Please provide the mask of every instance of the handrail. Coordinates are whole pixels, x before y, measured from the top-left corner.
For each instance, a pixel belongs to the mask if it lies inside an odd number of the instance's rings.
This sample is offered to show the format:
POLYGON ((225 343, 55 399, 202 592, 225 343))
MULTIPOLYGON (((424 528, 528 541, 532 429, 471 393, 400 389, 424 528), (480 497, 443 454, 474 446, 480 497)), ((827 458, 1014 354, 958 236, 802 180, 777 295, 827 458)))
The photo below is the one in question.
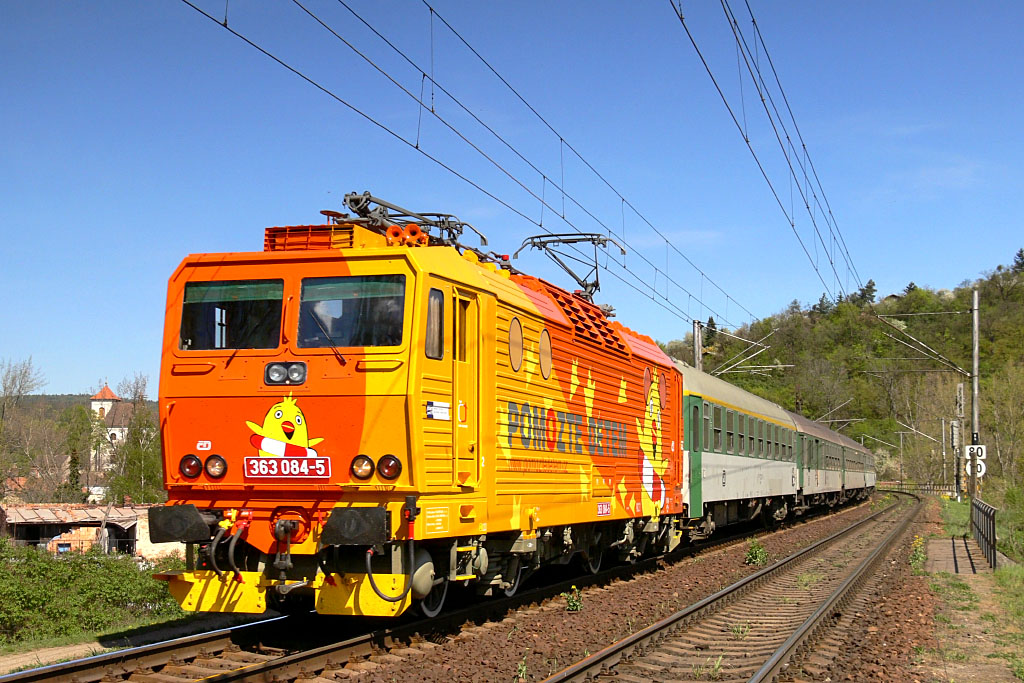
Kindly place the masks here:
POLYGON ((973 498, 971 509, 971 532, 992 569, 996 569, 996 544, 997 540, 995 518, 997 509, 978 498, 973 498))

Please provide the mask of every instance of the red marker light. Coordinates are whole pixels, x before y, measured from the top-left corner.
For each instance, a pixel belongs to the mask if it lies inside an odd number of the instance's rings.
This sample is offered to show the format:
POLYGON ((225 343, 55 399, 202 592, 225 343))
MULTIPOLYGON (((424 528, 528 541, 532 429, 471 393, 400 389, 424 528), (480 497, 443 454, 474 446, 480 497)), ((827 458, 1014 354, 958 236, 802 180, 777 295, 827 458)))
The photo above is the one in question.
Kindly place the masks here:
POLYGON ((380 458, 377 464, 377 473, 383 478, 390 480, 396 479, 400 475, 402 467, 398 458, 391 454, 387 454, 380 458))
POLYGON ((179 464, 179 469, 182 475, 188 478, 193 479, 199 476, 203 469, 203 465, 199 458, 192 454, 190 454, 183 457, 179 464))

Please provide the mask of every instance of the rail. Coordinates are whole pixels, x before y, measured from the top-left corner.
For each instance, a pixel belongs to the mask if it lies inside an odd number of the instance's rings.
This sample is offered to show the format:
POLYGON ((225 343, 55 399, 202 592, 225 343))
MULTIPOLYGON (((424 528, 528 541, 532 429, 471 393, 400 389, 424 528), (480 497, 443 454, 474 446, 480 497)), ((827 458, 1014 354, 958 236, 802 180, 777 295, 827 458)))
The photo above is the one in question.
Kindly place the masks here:
POLYGON ((996 527, 995 518, 997 509, 977 498, 973 498, 971 509, 971 532, 973 537, 977 542, 992 569, 996 569, 996 527))
MULTIPOLYGON (((701 618, 744 593, 774 578, 802 558, 810 556, 820 549, 890 512, 894 508, 888 507, 864 519, 781 560, 770 566, 744 578, 712 595, 629 636, 544 679, 544 683, 565 683, 573 681, 588 681, 602 674, 606 674, 620 662, 643 652, 667 634, 701 618)), ((859 569, 863 571, 868 566, 862 563, 859 569)), ((905 529, 909 517, 901 527, 905 529)))

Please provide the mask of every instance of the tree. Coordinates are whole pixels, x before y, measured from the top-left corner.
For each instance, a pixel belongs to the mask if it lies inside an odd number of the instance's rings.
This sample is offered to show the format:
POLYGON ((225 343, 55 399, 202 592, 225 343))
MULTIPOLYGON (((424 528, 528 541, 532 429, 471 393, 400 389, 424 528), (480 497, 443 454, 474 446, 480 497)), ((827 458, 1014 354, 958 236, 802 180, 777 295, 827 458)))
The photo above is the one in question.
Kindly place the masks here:
POLYGON ((918 287, 912 280, 905 288, 904 295, 907 295, 918 289, 918 287))
POLYGON ((811 307, 812 312, 826 317, 834 308, 833 302, 829 299, 825 293, 822 293, 818 303, 811 307))
POLYGON ((159 433, 155 416, 145 403, 148 378, 137 372, 133 377, 122 380, 118 386, 118 392, 132 404, 132 412, 125 437, 117 445, 113 453, 114 475, 111 480, 108 491, 108 501, 120 504, 126 497, 137 503, 164 502, 166 498, 162 481, 162 466, 159 433))
POLYGON ((32 466, 32 455, 25 447, 24 436, 36 436, 40 430, 30 428, 28 417, 20 415, 19 405, 24 397, 40 388, 44 384, 43 375, 33 366, 31 357, 26 360, 18 361, 5 360, 0 363, 0 498, 6 496, 12 488, 21 489, 20 479, 28 474, 32 466))
POLYGON ((1024 248, 1020 248, 1015 256, 1014 261, 1011 267, 1012 272, 1017 273, 1024 273, 1024 248))
POLYGON ((869 278, 869 281, 854 294, 850 294, 847 298, 849 302, 862 307, 873 303, 876 295, 876 286, 873 280, 869 278))
POLYGON ((5 420, 10 410, 16 408, 23 397, 35 391, 43 386, 45 382, 40 372, 34 368, 31 357, 26 360, 16 362, 8 360, 0 362, 0 436, 2 436, 5 420))
POLYGON ((56 502, 83 502, 85 497, 82 491, 81 473, 84 465, 91 466, 90 459, 92 452, 104 444, 106 428, 100 419, 90 414, 89 410, 84 405, 77 405, 66 409, 61 414, 59 420, 64 436, 64 449, 68 456, 67 479, 56 491, 56 502))
POLYGON ((709 316, 703 341, 708 344, 712 343, 717 336, 717 326, 714 320, 713 316, 709 316))
POLYGON ((670 357, 675 359, 687 361, 692 360, 693 355, 692 342, 692 335, 688 335, 687 339, 681 340, 676 339, 664 344, 657 342, 662 350, 670 357))

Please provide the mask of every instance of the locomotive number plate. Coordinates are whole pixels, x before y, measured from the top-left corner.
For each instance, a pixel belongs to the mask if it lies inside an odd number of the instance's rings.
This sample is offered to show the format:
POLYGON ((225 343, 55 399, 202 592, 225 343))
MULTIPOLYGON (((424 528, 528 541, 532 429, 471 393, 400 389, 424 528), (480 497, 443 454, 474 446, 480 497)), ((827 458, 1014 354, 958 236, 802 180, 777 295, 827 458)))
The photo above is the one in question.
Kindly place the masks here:
POLYGON ((245 478, 329 478, 331 474, 330 458, 321 457, 248 457, 244 458, 245 466, 245 478))

